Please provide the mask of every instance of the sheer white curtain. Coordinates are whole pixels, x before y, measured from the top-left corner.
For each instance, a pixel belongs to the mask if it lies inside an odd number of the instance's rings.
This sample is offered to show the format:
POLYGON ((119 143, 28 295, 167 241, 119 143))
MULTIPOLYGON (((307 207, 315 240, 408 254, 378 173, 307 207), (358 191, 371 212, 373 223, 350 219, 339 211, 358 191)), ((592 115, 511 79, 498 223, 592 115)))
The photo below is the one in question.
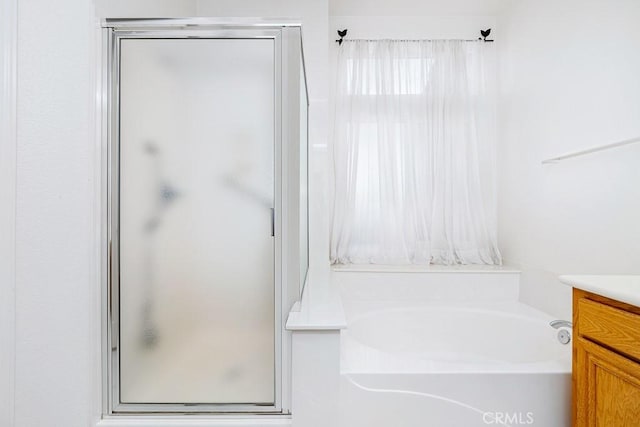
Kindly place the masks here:
POLYGON ((496 240, 495 149, 495 124, 492 61, 493 54, 489 43, 458 41, 364 41, 347 41, 339 48, 334 139, 335 198, 331 242, 331 259, 334 263, 418 264, 501 264, 501 259, 496 240))

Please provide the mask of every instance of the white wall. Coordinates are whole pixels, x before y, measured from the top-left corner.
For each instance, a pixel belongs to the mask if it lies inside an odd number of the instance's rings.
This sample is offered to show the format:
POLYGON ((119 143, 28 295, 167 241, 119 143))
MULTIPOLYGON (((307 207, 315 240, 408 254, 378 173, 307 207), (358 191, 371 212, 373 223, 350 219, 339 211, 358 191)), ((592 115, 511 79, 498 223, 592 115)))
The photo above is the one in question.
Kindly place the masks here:
POLYGON ((92 289, 94 277, 92 206, 93 151, 94 137, 92 125, 95 108, 93 6, 87 0, 64 0, 58 1, 30 0, 20 2, 18 13, 17 140, 16 230, 16 346, 15 425, 21 427, 61 425, 66 427, 87 426, 91 415, 92 317, 92 289))
POLYGON ((385 0, 330 0, 329 14, 333 16, 385 16, 389 17, 400 16, 410 17, 443 16, 471 16, 494 15, 504 7, 505 0, 397 0, 393 1, 385 0))
POLYGON ((94 0, 96 16, 100 18, 169 18, 176 17, 195 16, 196 12, 196 4, 197 0, 94 0))
POLYGON ((523 266, 521 296, 522 300, 560 317, 570 318, 570 289, 558 284, 556 275, 568 273, 601 273, 640 274, 640 144, 589 155, 546 166, 540 165, 543 159, 591 147, 640 136, 640 38, 640 2, 633 0, 521 0, 514 1, 499 19, 501 34, 498 40, 502 62, 500 74, 501 90, 501 132, 499 154, 499 239, 505 260, 523 266))

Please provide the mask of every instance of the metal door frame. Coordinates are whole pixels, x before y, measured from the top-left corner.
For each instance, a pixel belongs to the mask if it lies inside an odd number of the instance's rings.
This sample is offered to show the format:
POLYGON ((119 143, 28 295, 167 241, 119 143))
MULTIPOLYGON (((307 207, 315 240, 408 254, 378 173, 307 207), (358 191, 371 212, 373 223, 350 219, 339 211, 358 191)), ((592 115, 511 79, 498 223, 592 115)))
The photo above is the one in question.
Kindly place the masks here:
POLYGON ((107 221, 103 226, 105 260, 102 289, 102 346, 103 413, 108 415, 164 413, 183 414, 228 414, 232 413, 279 414, 289 413, 290 401, 290 333, 285 331, 284 324, 291 302, 291 290, 287 291, 286 272, 283 272, 283 247, 288 239, 286 228, 282 223, 282 208, 287 205, 283 166, 283 101, 289 98, 282 80, 283 72, 282 68, 286 61, 282 54, 287 39, 282 33, 294 29, 300 32, 299 24, 270 24, 262 23, 250 25, 230 22, 218 23, 202 18, 187 19, 107 20, 103 22, 102 36, 103 63, 106 67, 101 78, 102 98, 103 184, 103 207, 107 221), (120 137, 119 114, 120 40, 137 38, 180 39, 194 38, 235 39, 274 39, 274 104, 274 199, 275 221, 274 252, 274 326, 275 359, 274 404, 270 405, 248 403, 228 404, 203 403, 199 404, 173 404, 157 403, 129 404, 120 402, 119 293, 119 153, 120 137))

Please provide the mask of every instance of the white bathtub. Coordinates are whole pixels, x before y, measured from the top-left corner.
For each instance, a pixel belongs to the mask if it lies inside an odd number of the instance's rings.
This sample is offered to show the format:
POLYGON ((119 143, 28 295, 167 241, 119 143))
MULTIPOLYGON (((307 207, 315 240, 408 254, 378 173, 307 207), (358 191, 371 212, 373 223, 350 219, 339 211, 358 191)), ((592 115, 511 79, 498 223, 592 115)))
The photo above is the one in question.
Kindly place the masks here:
MULTIPOLYGON (((346 283, 343 294, 348 326, 341 336, 341 418, 343 427, 405 427, 469 427, 493 425, 508 426, 568 427, 570 423, 571 345, 561 345, 556 338, 557 331, 548 325, 553 318, 515 300, 517 295, 488 286, 486 295, 479 296, 465 287, 477 288, 478 281, 471 274, 463 277, 439 277, 429 276, 413 285, 404 283, 393 289, 393 284, 375 284, 368 290, 365 282, 346 283), (455 297, 450 288, 437 290, 447 282, 450 287, 453 280, 463 296, 455 297)), ((510 281, 503 277, 503 287, 511 287, 510 281)))

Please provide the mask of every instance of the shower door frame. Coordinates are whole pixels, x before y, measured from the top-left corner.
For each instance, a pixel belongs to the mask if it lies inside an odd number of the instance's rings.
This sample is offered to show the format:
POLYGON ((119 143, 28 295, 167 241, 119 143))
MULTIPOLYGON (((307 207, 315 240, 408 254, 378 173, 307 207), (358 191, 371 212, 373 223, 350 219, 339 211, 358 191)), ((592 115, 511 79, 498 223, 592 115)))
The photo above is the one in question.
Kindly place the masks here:
POLYGON ((285 143, 287 131, 283 132, 286 103, 290 96, 283 81, 289 59, 282 53, 290 51, 286 40, 296 40, 289 32, 289 27, 296 27, 301 49, 300 24, 267 24, 219 23, 201 18, 181 19, 105 20, 102 31, 103 69, 101 75, 102 100, 101 105, 103 169, 103 206, 108 221, 103 221, 102 232, 104 236, 106 259, 103 276, 102 297, 102 333, 102 397, 103 415, 160 414, 288 414, 290 406, 290 359, 291 337, 284 327, 284 321, 292 302, 293 291, 287 288, 286 270, 283 266, 283 252, 287 245, 287 227, 282 225, 283 209, 288 203, 285 185, 287 172, 285 143), (122 403, 120 399, 119 292, 119 178, 120 135, 119 116, 120 40, 125 39, 272 39, 274 44, 274 232, 273 238, 274 272, 274 403, 270 405, 250 403, 122 403))

